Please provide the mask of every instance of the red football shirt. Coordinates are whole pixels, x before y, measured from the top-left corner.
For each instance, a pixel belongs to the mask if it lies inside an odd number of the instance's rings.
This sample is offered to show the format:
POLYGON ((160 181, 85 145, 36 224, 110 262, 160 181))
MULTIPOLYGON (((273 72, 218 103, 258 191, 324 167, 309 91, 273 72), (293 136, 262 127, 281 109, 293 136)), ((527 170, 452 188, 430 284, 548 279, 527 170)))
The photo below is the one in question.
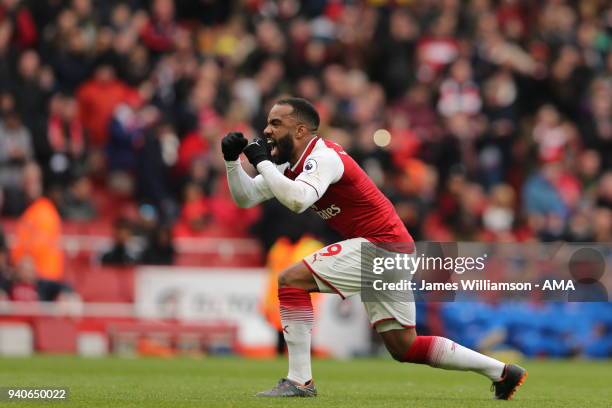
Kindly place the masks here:
POLYGON ((333 228, 346 239, 361 237, 373 242, 386 243, 410 243, 414 241, 397 214, 392 204, 381 192, 365 172, 338 144, 316 137, 309 144, 298 162, 290 168, 285 169, 284 175, 293 180, 298 179, 310 185, 320 197, 311 208, 333 228), (333 172, 323 177, 334 181, 322 193, 318 185, 310 181, 308 176, 317 176, 316 172, 333 172))

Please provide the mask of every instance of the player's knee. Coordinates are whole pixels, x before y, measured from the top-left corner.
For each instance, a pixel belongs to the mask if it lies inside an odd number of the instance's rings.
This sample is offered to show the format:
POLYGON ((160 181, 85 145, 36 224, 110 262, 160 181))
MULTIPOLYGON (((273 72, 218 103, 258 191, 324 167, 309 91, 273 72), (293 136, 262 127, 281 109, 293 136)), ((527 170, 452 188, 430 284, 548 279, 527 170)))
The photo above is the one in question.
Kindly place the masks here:
POLYGON ((389 352, 394 360, 401 362, 406 362, 407 360, 406 356, 408 351, 413 341, 409 340, 399 344, 394 347, 389 347, 389 352))
POLYGON ((278 279, 278 288, 290 287, 303 289, 310 292, 316 291, 317 287, 315 282, 309 270, 302 263, 298 263, 288 268, 280 273, 278 279))
POLYGON ((279 288, 283 287, 287 287, 290 286, 290 278, 288 275, 287 270, 285 270, 281 272, 278 277, 278 286, 279 288))
POLYGON ((299 280, 300 278, 298 273, 296 273, 296 268, 289 268, 284 270, 279 274, 278 281, 278 288, 285 287, 298 287, 299 280))
POLYGON ((404 350, 394 348, 390 348, 389 351, 390 354, 394 360, 399 362, 403 362, 405 361, 405 357, 406 351, 404 350))
POLYGON ((400 362, 406 362, 406 356, 408 351, 416 338, 416 331, 413 329, 406 329, 404 330, 395 330, 382 333, 381 334, 386 347, 393 359, 400 362))

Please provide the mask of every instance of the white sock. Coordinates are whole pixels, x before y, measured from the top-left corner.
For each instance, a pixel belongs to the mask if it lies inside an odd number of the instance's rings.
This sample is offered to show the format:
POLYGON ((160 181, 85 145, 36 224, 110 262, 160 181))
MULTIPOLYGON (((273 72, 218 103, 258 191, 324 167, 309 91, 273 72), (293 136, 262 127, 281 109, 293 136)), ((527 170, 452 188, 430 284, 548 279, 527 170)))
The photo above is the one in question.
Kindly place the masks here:
POLYGON ((497 381, 501 380, 505 364, 495 359, 460 345, 446 338, 436 336, 433 340, 429 352, 430 366, 444 369, 474 371, 487 377, 493 381, 497 381))
POLYGON ((287 378, 297 383, 304 384, 312 379, 311 362, 311 337, 312 323, 294 322, 288 322, 282 321, 284 332, 284 337, 287 344, 289 369, 287 378))

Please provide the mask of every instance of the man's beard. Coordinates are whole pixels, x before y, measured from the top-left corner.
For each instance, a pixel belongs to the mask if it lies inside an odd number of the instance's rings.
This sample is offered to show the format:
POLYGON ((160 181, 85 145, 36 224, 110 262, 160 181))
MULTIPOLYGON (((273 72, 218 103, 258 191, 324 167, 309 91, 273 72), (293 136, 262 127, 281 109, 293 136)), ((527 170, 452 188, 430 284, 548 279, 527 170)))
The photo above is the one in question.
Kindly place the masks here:
POLYGON ((283 137, 278 139, 276 143, 277 153, 275 157, 273 157, 273 162, 278 165, 283 164, 290 161, 294 148, 293 137, 287 132, 283 137))

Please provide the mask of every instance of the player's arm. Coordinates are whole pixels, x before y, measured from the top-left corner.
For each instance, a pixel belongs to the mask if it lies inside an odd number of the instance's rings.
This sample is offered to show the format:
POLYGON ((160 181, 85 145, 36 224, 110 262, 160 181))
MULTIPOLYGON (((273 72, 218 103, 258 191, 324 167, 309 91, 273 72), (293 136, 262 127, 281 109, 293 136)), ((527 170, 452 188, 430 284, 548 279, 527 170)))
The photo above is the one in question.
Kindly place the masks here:
POLYGON ((266 182, 273 195, 285 206, 296 213, 301 213, 321 198, 329 186, 340 179, 344 169, 342 163, 336 153, 326 152, 316 155, 311 155, 306 161, 305 168, 310 163, 310 169, 304 171, 294 180, 285 177, 273 163, 269 160, 264 146, 252 142, 245 150, 245 154, 251 163, 256 166, 260 174, 266 182))
POLYGON ((241 208, 249 208, 254 206, 275 196, 270 190, 264 178, 260 175, 253 178, 246 173, 241 164, 240 160, 234 161, 226 161, 225 164, 227 173, 227 177, 230 191, 232 197, 237 206, 241 208))
POLYGON ((225 161, 228 183, 231 195, 237 206, 243 208, 249 208, 273 197, 274 196, 268 187, 266 182, 261 175, 253 178, 246 173, 241 164, 239 157, 240 154, 248 142, 241 133, 233 132, 225 136, 222 142, 222 149, 225 161))

